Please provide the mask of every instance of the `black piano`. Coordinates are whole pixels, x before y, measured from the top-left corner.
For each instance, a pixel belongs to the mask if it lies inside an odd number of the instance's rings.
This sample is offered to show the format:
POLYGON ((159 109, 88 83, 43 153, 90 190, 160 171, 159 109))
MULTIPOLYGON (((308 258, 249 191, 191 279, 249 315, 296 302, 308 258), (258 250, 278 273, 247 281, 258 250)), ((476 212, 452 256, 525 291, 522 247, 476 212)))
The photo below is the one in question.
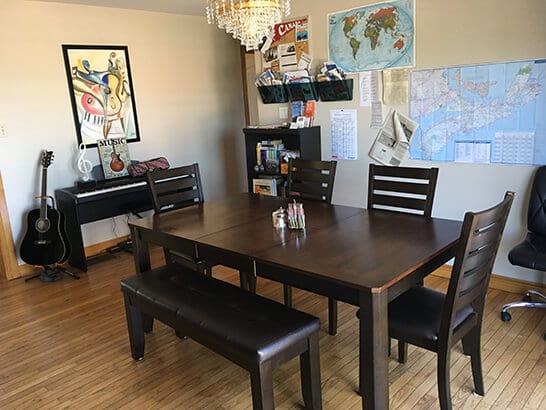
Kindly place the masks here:
POLYGON ((72 266, 87 272, 87 261, 85 255, 81 228, 83 224, 121 215, 132 213, 136 214, 153 208, 145 177, 128 177, 110 180, 98 181, 92 188, 70 187, 55 190, 56 203, 59 210, 64 216, 66 221, 66 230, 72 251, 67 262, 72 266))

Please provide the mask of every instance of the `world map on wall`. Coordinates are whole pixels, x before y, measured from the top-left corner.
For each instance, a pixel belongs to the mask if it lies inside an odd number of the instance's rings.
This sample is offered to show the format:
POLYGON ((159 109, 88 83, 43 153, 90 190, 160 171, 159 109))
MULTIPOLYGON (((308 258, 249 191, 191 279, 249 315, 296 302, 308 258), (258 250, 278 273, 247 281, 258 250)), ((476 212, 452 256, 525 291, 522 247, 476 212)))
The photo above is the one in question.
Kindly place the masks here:
POLYGON ((541 165, 546 164, 546 60, 526 61, 420 70, 412 71, 410 82, 410 117, 420 124, 412 139, 410 149, 410 158, 420 160, 541 165))
POLYGON ((375 69, 380 69, 413 66, 414 62, 414 33, 413 0, 400 0, 357 8, 328 15, 329 51, 329 58, 346 72, 357 72, 375 69))

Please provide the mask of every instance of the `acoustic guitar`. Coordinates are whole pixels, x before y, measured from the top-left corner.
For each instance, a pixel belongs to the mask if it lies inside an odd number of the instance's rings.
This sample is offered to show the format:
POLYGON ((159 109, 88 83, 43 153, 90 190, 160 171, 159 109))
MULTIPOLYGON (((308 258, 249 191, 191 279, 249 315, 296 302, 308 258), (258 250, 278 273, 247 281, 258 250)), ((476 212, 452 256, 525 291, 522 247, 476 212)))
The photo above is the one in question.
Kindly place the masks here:
POLYGON ((27 216, 27 230, 20 247, 20 255, 23 261, 28 264, 45 266, 65 262, 68 258, 70 251, 69 244, 64 227, 64 218, 58 210, 47 204, 47 199, 52 197, 47 196, 47 169, 51 165, 53 158, 53 152, 44 150, 41 157, 42 174, 40 202, 40 207, 30 211, 27 216))

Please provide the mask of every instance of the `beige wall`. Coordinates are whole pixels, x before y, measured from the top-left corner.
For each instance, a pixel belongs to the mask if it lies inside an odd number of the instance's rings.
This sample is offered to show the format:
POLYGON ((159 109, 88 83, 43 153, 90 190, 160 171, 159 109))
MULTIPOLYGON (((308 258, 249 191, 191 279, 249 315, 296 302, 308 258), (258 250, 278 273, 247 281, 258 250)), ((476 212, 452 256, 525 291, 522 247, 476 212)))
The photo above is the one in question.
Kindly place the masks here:
MULTIPOLYGON (((520 60, 546 57, 546 0, 515 1, 511 0, 463 0, 459 1, 437 0, 416 0, 415 16, 416 26, 416 67, 421 68, 520 60)), ((439 181, 433 212, 434 216, 461 220, 466 210, 478 210, 489 206, 501 200, 506 190, 514 190, 517 194, 495 267, 495 273, 537 282, 546 280, 542 274, 511 266, 508 262, 506 256, 510 248, 524 237, 528 184, 536 167, 521 166, 461 164, 407 160, 406 166, 435 166, 440 168, 439 181)), ((370 109, 358 107, 359 93, 355 86, 353 102, 318 102, 316 112, 316 123, 322 127, 322 145, 323 159, 330 159, 329 110, 344 108, 357 109, 358 121, 358 161, 339 161, 334 192, 334 203, 362 206, 366 204, 367 170, 370 159, 367 155, 376 131, 370 128, 370 109)), ((292 17, 310 16, 310 44, 315 71, 328 58, 326 20, 329 13, 378 2, 366 0, 327 1, 323 0, 302 0, 292 2, 292 17)), ((260 124, 280 123, 279 108, 282 104, 263 105, 257 96, 259 116, 255 121, 260 124)), ((407 113, 407 105, 395 108, 407 113)), ((351 75, 356 81, 359 76, 351 75)), ((385 114, 389 107, 384 107, 385 114)))
MULTIPOLYGON (((206 199, 244 190, 246 180, 243 173, 244 155, 241 129, 244 125, 240 68, 239 45, 222 31, 207 24, 204 17, 200 17, 18 0, 1 0, 0 5, 0 41, 1 61, 0 122, 7 126, 9 137, 0 139, 0 169, 3 179, 13 234, 17 245, 23 233, 23 219, 26 211, 39 205, 33 198, 40 190, 39 150, 46 148, 55 151, 55 160, 48 173, 48 192, 52 195, 55 188, 73 185, 78 176, 75 166, 77 143, 60 44, 111 44, 128 46, 142 142, 129 144, 131 158, 145 160, 164 154, 174 166, 195 162, 200 164, 206 199)), ((89 224, 84 227, 84 242, 89 245, 127 234, 126 217, 89 224)), ((98 165, 98 157, 94 148, 88 158, 98 165)))

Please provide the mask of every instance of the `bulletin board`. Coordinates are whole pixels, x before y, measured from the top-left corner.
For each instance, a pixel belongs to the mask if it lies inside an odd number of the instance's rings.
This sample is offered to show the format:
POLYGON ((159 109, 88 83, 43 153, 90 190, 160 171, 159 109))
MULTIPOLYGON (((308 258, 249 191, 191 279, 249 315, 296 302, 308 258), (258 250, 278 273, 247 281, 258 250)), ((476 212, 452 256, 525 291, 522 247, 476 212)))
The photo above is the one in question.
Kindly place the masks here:
POLYGON ((264 70, 269 69, 274 72, 281 72, 294 71, 298 69, 298 65, 307 60, 310 62, 309 51, 309 19, 305 17, 282 22, 275 25, 271 33, 267 38, 261 48, 262 54, 262 62, 264 70))

